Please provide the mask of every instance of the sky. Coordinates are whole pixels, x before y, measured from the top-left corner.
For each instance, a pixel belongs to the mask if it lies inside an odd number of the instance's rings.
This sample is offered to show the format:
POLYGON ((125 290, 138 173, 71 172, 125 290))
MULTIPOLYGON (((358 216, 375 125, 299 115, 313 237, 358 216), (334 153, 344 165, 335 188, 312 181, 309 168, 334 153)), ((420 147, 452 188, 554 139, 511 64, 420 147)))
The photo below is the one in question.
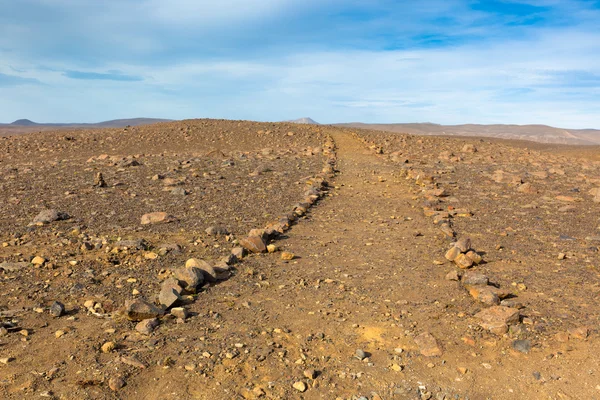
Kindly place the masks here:
POLYGON ((0 0, 0 123, 26 118, 39 122, 95 122, 117 118, 150 117, 178 119, 193 118, 218 118, 273 121, 310 117, 321 123, 349 122, 390 123, 400 122, 545 124, 567 128, 600 128, 600 1, 586 0, 404 0, 65 0, 0 0))

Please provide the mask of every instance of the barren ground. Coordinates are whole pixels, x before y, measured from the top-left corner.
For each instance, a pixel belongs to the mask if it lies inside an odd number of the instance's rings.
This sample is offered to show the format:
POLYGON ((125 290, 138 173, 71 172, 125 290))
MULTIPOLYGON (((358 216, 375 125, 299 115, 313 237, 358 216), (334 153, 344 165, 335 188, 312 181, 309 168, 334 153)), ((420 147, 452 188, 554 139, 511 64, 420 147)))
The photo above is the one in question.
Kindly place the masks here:
POLYGON ((196 120, 123 129, 38 133, 0 139, 0 263, 11 263, 0 274, 0 397, 10 399, 254 399, 600 399, 599 292, 599 219, 594 189, 600 186, 600 165, 591 149, 583 154, 570 148, 501 141, 413 136, 327 127, 224 121, 196 120), (184 296, 178 303, 190 313, 185 319, 166 314, 152 333, 141 334, 122 312, 126 300, 143 299, 154 302, 168 273, 193 257, 215 263, 237 246, 237 240, 291 212, 329 159, 326 142, 335 142, 336 170, 320 200, 275 242, 278 252, 250 255, 232 266, 230 279, 204 284, 197 293, 184 296), (478 312, 496 307, 471 296, 463 274, 484 274, 509 307, 520 313, 503 334, 483 328, 478 312), (444 257, 455 241, 467 237, 484 261, 465 270, 444 257), (43 208, 67 212, 72 218, 41 226, 29 225, 43 208), (141 215, 160 210, 177 218, 168 224, 141 225, 141 215), (204 229, 218 224, 227 227, 231 235, 211 236, 204 229), (48 312, 54 300, 65 304, 65 314, 56 318, 48 312), (119 240, 145 240, 144 249, 119 244, 119 240), (92 187, 97 173, 102 173, 107 187, 92 187), (295 254, 294 260, 282 260, 283 251, 295 254), (115 345, 104 352, 101 347, 109 341, 115 345))

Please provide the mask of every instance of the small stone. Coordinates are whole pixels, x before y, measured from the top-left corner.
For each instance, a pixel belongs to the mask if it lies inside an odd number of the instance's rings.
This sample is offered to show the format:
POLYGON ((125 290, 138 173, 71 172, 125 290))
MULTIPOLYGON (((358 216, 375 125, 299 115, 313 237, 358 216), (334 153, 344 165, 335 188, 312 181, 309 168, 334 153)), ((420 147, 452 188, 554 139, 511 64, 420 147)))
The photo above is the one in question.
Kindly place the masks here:
POLYGON ((462 269, 467 269, 473 266, 473 261, 464 254, 459 254, 455 259, 454 261, 457 266, 462 269))
POLYGON ((568 332, 571 338, 573 338, 583 340, 587 338, 589 334, 589 329, 586 327, 578 327, 576 328, 572 328, 568 329, 568 332))
POLYGON ((420 350, 421 354, 427 357, 433 357, 442 355, 442 350, 434 336, 428 332, 424 332, 414 338, 415 343, 416 343, 420 350))
POLYGON ((200 270, 203 276, 203 279, 209 282, 214 282, 218 280, 218 274, 214 267, 209 264, 209 263, 205 261, 200 259, 193 258, 188 260, 187 260, 185 264, 186 268, 196 268, 200 270))
POLYGON ((480 320, 480 326, 496 334, 505 334, 508 330, 508 325, 516 324, 519 322, 520 314, 519 310, 517 309, 501 306, 494 306, 481 311, 474 316, 480 320))
POLYGON ((511 343, 512 348, 520 352, 525 354, 529 353, 529 352, 531 348, 531 342, 528 340, 516 340, 511 343))
POLYGON ((212 226, 206 229, 205 231, 208 235, 217 236, 225 236, 230 234, 229 230, 225 227, 220 225, 215 225, 217 226, 212 226))
POLYGON ((42 257, 38 256, 35 256, 31 261, 32 264, 35 265, 39 266, 44 264, 46 261, 46 259, 42 257))
POLYGON ((137 324, 135 328, 137 332, 138 332, 145 335, 150 335, 159 324, 159 322, 157 318, 154 318, 150 319, 146 319, 141 321, 137 324))
POLYGON ((171 314, 178 318, 180 318, 184 320, 188 317, 188 313, 186 309, 183 307, 176 307, 171 309, 171 314))
POLYGON ((279 250, 278 246, 277 246, 273 244, 269 244, 267 247, 268 254, 269 253, 274 253, 278 251, 279 250))
POLYGON ((462 279, 463 286, 464 285, 484 285, 482 286, 488 285, 489 281, 488 277, 485 275, 478 272, 472 271, 467 271, 463 274, 462 279))
POLYGON ((471 239, 467 237, 464 237, 460 239, 453 245, 457 248, 463 253, 465 253, 471 249, 471 239))
POLYGON ((473 262, 473 264, 478 265, 483 262, 483 258, 476 252, 472 250, 466 253, 465 256, 473 262))
POLYGON ((111 377, 108 382, 109 388, 113 391, 117 391, 124 387, 126 384, 126 382, 123 377, 119 376, 115 377, 111 377))
POLYGON ((263 253, 267 251, 265 240, 261 237, 257 236, 250 236, 239 241, 241 246, 247 250, 252 253, 263 253))
POLYGON ((176 302, 181 300, 181 296, 182 288, 179 286, 178 281, 172 278, 169 278, 163 282, 161 286, 161 290, 159 294, 159 303, 161 304, 166 308, 173 306, 176 302))
POLYGON ((107 185, 101 172, 98 172, 95 177, 93 187, 106 187, 107 185))
POLYGON ((355 357, 360 360, 362 361, 363 360, 366 358, 367 358, 367 354, 361 349, 357 349, 355 352, 355 357))
POLYGON ((293 388, 299 391, 300 392, 304 392, 307 390, 307 386, 304 382, 300 381, 298 381, 293 384, 293 388))
POLYGON ((185 267, 179 268, 174 270, 173 272, 176 279, 179 280, 185 290, 192 293, 195 293, 197 288, 204 282, 204 275, 202 270, 192 265, 191 263, 187 266, 190 261, 189 259, 185 267))
POLYGON ((317 373, 316 370, 312 369, 308 369, 304 371, 303 374, 306 378, 313 380, 317 377, 317 373))
POLYGON ((65 335, 66 332, 62 330, 57 330, 55 333, 55 337, 58 338, 59 338, 65 335))
POLYGON ((559 253, 557 258, 559 259, 557 260, 564 260, 566 258, 566 254, 564 253, 559 253))
POLYGON ((71 217, 67 214, 53 209, 48 209, 40 212, 33 220, 32 224, 36 225, 43 224, 48 224, 52 222, 69 219, 71 217))
POLYGON ((0 362, 1 364, 5 364, 5 365, 15 360, 15 358, 11 357, 6 357, 4 358, 0 358, 0 362))
POLYGON ((295 256, 293 253, 287 252, 282 252, 281 257, 282 260, 292 260, 296 257, 295 256))
POLYGON ((144 225, 175 222, 176 218, 170 215, 165 212, 155 212, 151 213, 144 214, 141 218, 141 224, 144 225))
POLYGON ((445 258, 450 261, 453 261, 461 254, 460 249, 457 248, 457 247, 453 247, 447 251, 445 255, 445 258))
POLYGON ((65 310, 65 308, 63 304, 57 301, 54 301, 50 307, 50 314, 54 316, 55 317, 60 317, 64 314, 65 310))
POLYGON ((394 371, 398 372, 402 372, 403 368, 403 367, 395 363, 393 364, 392 364, 390 368, 394 371))
POLYGON ((449 281, 459 281, 459 279, 460 279, 457 271, 455 270, 453 270, 446 274, 445 279, 449 281))
POLYGON ((108 353, 113 352, 116 347, 115 343, 113 342, 105 342, 101 347, 102 352, 104 353, 108 353))
POLYGON ((125 308, 125 313, 128 319, 132 321, 140 321, 148 319, 156 318, 163 315, 163 311, 159 308, 152 304, 140 299, 136 300, 127 302, 125 308))

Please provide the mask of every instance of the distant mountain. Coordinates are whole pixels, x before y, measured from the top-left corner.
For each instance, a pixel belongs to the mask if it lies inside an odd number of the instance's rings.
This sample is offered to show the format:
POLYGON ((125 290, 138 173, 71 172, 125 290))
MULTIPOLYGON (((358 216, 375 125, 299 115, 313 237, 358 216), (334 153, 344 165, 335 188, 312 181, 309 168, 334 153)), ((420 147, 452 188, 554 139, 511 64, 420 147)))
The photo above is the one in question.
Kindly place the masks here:
POLYGON ((294 120, 284 121, 287 122, 301 124, 308 124, 315 125, 319 125, 319 123, 310 118, 306 117, 302 118, 301 118, 294 120))
POLYGON ((131 119, 121 119, 106 121, 95 123, 37 123, 27 119, 20 119, 8 124, 0 124, 0 127, 4 126, 5 127, 9 126, 14 127, 71 127, 76 128, 80 127, 91 128, 118 128, 128 126, 136 126, 162 122, 168 122, 173 120, 166 119, 146 118, 135 118, 131 119))
POLYGON ((486 137, 517 140, 525 140, 543 143, 549 143, 583 145, 600 145, 600 130, 588 129, 565 129, 542 125, 479 125, 475 124, 453 125, 442 125, 430 123, 408 123, 386 124, 342 123, 334 125, 340 126, 421 135, 459 136, 480 137, 486 137))

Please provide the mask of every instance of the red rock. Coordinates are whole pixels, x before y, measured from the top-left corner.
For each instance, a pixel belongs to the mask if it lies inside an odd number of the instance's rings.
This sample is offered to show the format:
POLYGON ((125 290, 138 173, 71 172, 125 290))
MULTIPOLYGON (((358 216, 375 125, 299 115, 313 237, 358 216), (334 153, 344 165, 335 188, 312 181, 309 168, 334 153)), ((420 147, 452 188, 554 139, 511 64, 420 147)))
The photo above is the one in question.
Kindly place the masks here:
POLYGON ((250 252, 255 253, 265 253, 267 250, 266 244, 263 238, 256 236, 250 236, 239 241, 240 245, 244 248, 250 252))
POLYGON ((508 330, 508 325, 516 324, 519 322, 520 314, 518 309, 501 306, 493 306, 482 311, 476 314, 475 317, 481 320, 479 324, 484 328, 495 334, 505 334, 508 330))
POLYGON ((144 214, 141 218, 141 224, 143 225, 163 223, 167 223, 172 222, 176 220, 176 218, 164 212, 154 212, 152 213, 144 214))
POLYGON ((415 343, 416 343, 420 350, 421 354, 427 357, 433 357, 442 355, 442 350, 434 336, 428 332, 424 332, 414 338, 415 343))

